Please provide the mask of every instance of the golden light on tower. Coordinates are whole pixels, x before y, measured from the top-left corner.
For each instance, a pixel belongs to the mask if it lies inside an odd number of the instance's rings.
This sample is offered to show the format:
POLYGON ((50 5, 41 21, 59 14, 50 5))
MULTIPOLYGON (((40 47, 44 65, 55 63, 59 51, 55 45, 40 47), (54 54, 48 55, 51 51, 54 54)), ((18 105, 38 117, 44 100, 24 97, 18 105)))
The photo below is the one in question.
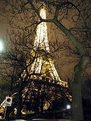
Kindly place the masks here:
MULTIPOLYGON (((33 48, 35 51, 36 52, 32 52, 32 55, 36 56, 34 61, 31 66, 31 67, 28 68, 28 72, 31 74, 39 74, 43 77, 48 77, 52 80, 56 80, 57 82, 58 83, 64 86, 68 86, 67 82, 61 80, 58 74, 54 64, 53 59, 49 56, 48 58, 48 55, 50 55, 50 50, 48 40, 47 30, 47 26, 46 22, 41 22, 37 27, 36 31, 36 35, 33 48)), ((42 8, 41 8, 40 12, 40 16, 44 19, 46 19, 46 11, 44 7, 42 8)))
MULTIPOLYGON (((47 51, 48 52, 50 52, 48 41, 47 28, 46 22, 41 22, 37 27, 35 40, 34 45, 34 49, 40 48, 47 51)), ((40 16, 44 19, 46 19, 46 11, 43 7, 40 11, 40 16)))

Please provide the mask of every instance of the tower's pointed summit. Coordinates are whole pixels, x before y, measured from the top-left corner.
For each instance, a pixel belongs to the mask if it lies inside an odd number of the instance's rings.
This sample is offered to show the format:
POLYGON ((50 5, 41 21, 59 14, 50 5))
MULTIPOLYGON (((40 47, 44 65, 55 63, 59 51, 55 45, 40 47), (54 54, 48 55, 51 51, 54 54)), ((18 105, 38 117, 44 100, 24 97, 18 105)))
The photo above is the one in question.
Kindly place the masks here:
MULTIPOLYGON (((57 83, 64 85, 62 86, 67 86, 67 82, 62 81, 59 76, 57 72, 53 61, 51 57, 50 56, 50 50, 48 40, 47 30, 47 26, 46 22, 41 22, 37 27, 35 40, 34 43, 34 47, 33 45, 34 53, 32 50, 31 54, 35 57, 35 59, 31 66, 28 67, 28 71, 29 73, 30 74, 35 76, 39 74, 40 75, 42 76, 40 77, 46 77, 50 79, 50 80, 54 80, 58 82, 57 83)), ((46 19, 46 12, 45 8, 42 8, 40 11, 40 16, 44 19, 46 19)))

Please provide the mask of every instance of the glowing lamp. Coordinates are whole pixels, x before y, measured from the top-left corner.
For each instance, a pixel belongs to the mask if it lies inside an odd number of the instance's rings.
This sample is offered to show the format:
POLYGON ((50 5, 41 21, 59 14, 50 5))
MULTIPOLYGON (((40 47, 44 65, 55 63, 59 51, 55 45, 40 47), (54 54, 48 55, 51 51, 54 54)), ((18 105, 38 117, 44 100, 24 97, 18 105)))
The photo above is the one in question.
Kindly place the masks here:
POLYGON ((0 51, 1 53, 4 49, 4 45, 1 39, 0 40, 0 51))
POLYGON ((66 109, 71 109, 71 105, 67 104, 69 105, 66 105, 66 109))

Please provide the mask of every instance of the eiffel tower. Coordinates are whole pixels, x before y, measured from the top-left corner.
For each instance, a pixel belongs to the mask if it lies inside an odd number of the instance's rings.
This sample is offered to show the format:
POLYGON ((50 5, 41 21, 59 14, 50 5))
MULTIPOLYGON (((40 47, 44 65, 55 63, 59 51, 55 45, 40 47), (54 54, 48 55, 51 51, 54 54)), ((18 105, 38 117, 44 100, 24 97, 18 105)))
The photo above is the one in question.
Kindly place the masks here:
MULTIPOLYGON (((47 30, 47 26, 45 22, 40 23, 37 27, 35 41, 34 40, 34 45, 33 50, 35 50, 31 52, 31 55, 33 55, 35 59, 31 66, 28 67, 27 70, 29 74, 35 76, 35 78, 37 74, 40 75, 42 76, 40 77, 47 77, 51 80, 53 80, 57 81, 57 83, 64 86, 65 87, 69 86, 68 85, 67 82, 61 80, 56 70, 53 60, 50 55, 50 50, 48 40, 47 30)), ((40 11, 40 16, 44 19, 46 19, 46 12, 44 8, 43 7, 40 11)))
MULTIPOLYGON (((36 31, 36 35, 34 43, 33 50, 29 53, 32 55, 34 59, 32 63, 33 64, 30 64, 31 60, 29 58, 27 61, 27 69, 25 69, 21 75, 21 76, 18 81, 13 92, 13 98, 14 96, 13 103, 13 109, 15 109, 17 110, 17 114, 15 114, 19 116, 22 115, 30 114, 29 116, 33 114, 34 116, 34 113, 36 118, 36 114, 42 113, 47 111, 50 112, 55 111, 59 111, 59 110, 64 107, 61 106, 66 105, 66 103, 70 103, 71 97, 69 93, 68 84, 67 82, 61 80, 59 76, 55 67, 54 62, 50 54, 50 50, 48 40, 47 30, 47 26, 46 22, 41 22, 37 27, 36 31)), ((46 19, 46 11, 44 7, 40 9, 40 16, 44 19, 46 19)), ((53 113, 52 117, 54 115, 53 113)), ((49 116, 48 114, 47 118, 49 116)), ((54 118, 56 118, 55 116, 54 118)))

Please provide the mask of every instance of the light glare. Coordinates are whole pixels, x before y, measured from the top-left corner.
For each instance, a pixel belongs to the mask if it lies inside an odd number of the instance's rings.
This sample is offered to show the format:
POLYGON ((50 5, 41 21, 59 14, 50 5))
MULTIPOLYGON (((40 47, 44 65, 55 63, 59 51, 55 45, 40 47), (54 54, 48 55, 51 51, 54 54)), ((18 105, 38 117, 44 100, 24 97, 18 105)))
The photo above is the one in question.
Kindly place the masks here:
POLYGON ((66 107, 67 109, 71 109, 71 105, 68 104, 66 107))
POLYGON ((0 41, 0 51, 1 53, 4 49, 4 45, 2 41, 0 41))

